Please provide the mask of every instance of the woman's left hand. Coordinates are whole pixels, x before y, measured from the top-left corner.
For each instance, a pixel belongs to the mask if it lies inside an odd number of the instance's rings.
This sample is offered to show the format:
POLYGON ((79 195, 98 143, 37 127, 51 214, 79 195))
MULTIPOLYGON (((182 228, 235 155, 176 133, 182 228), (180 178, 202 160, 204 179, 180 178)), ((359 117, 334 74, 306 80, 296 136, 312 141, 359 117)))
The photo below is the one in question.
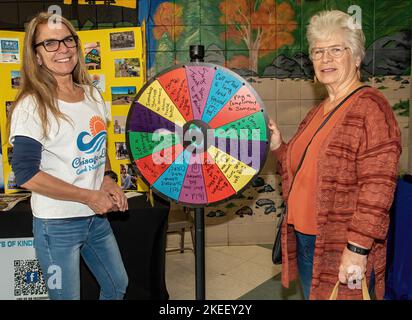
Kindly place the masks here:
MULTIPOLYGON (((344 284, 348 283, 348 287, 351 289, 355 288, 351 282, 354 279, 359 280, 359 284, 365 275, 367 262, 367 256, 358 254, 349 250, 345 248, 342 254, 339 270, 339 281, 344 284), (358 275, 354 274, 357 273, 358 275)), ((360 286, 355 286, 358 288, 360 286)))
POLYGON ((128 210, 128 204, 127 199, 123 191, 122 190, 114 180, 108 176, 105 176, 104 178, 100 189, 105 191, 109 193, 111 195, 120 211, 124 211, 128 210))

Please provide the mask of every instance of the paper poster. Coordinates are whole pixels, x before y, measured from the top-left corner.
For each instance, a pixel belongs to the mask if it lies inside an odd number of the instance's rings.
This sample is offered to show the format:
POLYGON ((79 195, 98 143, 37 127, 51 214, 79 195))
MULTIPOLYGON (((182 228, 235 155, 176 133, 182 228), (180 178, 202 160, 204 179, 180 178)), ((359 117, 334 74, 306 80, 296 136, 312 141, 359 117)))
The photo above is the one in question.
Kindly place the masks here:
POLYGON ((140 62, 138 58, 123 58, 121 59, 116 59, 114 60, 115 64, 115 77, 136 77, 140 76, 140 62))
POLYGON ((114 116, 113 119, 114 123, 113 124, 113 134, 124 134, 125 132, 125 128, 126 124, 127 116, 114 116))
POLYGON ((136 190, 137 188, 137 176, 133 169, 131 164, 120 164, 120 174, 119 178, 121 182, 121 186, 122 190, 136 190))
POLYGON ((136 87, 134 86, 123 86, 119 87, 113 87, 111 88, 112 100, 112 105, 130 105, 134 98, 136 94, 136 87))
POLYGON ((112 51, 121 50, 133 50, 135 47, 135 43, 134 32, 132 31, 126 31, 124 32, 120 32, 110 33, 110 48, 112 51))
POLYGON ((106 79, 104 74, 92 74, 91 76, 92 80, 92 84, 102 93, 104 93, 106 88, 106 79))
POLYGON ((115 142, 116 158, 118 160, 127 160, 128 158, 128 151, 125 142, 115 142))
POLYGON ((12 89, 18 89, 20 86, 20 81, 21 77, 20 75, 20 71, 13 71, 15 70, 11 71, 11 85, 12 89))
POLYGON ((0 62, 5 63, 20 63, 20 52, 19 39, 14 39, 0 38, 0 62))
POLYGON ((85 59, 85 63, 88 70, 100 70, 101 68, 101 57, 100 42, 95 42, 91 43, 85 43, 84 45, 85 59))
POLYGON ((12 106, 13 102, 14 101, 7 101, 5 102, 6 114, 6 118, 8 118, 9 112, 12 106))

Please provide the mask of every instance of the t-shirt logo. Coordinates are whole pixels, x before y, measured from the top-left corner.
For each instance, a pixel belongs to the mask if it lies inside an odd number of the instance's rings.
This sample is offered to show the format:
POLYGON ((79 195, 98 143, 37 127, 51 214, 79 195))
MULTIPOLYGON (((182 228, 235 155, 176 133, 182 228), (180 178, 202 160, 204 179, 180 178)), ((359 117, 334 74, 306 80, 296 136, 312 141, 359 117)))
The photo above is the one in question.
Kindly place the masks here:
POLYGON ((77 139, 77 145, 80 150, 88 154, 94 153, 100 151, 102 147, 105 144, 107 132, 105 123, 101 117, 97 116, 93 116, 89 123, 91 135, 87 130, 80 133, 77 139))

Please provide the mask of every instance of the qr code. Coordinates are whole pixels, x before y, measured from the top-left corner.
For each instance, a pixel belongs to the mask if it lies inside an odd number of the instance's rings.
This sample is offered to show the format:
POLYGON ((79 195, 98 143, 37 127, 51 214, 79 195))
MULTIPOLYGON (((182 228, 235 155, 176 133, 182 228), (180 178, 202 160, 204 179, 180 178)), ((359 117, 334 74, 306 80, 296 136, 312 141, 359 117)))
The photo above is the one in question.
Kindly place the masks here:
POLYGON ((14 297, 27 297, 32 296, 47 295, 47 291, 45 282, 44 277, 41 271, 40 266, 37 259, 28 259, 24 260, 14 260, 14 297))

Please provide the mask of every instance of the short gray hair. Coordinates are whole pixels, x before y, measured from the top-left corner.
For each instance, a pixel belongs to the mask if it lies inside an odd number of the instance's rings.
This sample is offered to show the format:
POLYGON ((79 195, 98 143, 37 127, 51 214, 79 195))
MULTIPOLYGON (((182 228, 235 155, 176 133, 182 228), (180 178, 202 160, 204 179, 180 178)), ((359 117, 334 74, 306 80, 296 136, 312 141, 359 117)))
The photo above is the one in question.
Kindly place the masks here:
POLYGON ((361 62, 365 55, 365 37, 361 28, 350 27, 352 24, 352 17, 347 13, 337 10, 333 10, 329 11, 322 11, 312 17, 307 28, 307 38, 309 45, 309 53, 317 40, 326 40, 332 39, 333 34, 339 33, 343 34, 345 40, 345 44, 351 49, 352 53, 355 58, 360 58, 361 62))

